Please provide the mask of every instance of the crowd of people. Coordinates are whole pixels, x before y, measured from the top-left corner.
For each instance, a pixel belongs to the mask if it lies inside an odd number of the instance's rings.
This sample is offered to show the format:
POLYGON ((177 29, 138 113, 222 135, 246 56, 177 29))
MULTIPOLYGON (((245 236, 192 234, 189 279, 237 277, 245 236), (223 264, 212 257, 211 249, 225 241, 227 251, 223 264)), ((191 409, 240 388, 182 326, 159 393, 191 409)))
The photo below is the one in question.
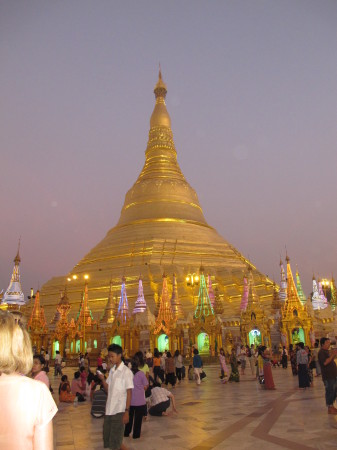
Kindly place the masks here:
MULTIPOLYGON (((103 418, 103 438, 105 448, 124 449, 123 438, 132 435, 133 439, 140 439, 143 425, 149 416, 166 416, 177 412, 175 397, 168 387, 174 388, 185 380, 193 380, 199 389, 202 380, 205 376, 203 360, 196 347, 193 348, 188 373, 185 368, 185 359, 177 349, 173 354, 169 351, 160 352, 155 348, 153 353, 149 350, 144 354, 139 350, 132 358, 124 359, 122 348, 116 344, 111 344, 108 349, 107 357, 99 356, 95 362, 91 362, 88 354, 79 354, 78 365, 71 381, 62 371, 63 360, 57 352, 54 362, 54 376, 61 376, 58 391, 59 402, 74 403, 90 401, 92 418, 103 418)), ((16 448, 52 450, 53 446, 53 436, 52 419, 57 410, 48 376, 50 361, 49 353, 43 350, 33 355, 29 337, 25 329, 15 320, 11 314, 0 311, 0 347, 7 350, 0 355, 0 392, 3 407, 0 411, 0 446, 7 449, 16 448), (20 426, 19 442, 12 439, 13 429, 20 426), (12 408, 13 403, 20 406, 19 410, 12 408)), ((317 377, 321 377, 325 387, 325 398, 329 414, 337 414, 337 410, 334 406, 337 386, 337 369, 335 361, 337 349, 330 350, 330 339, 323 338, 311 349, 302 343, 281 348, 277 358, 264 346, 239 346, 227 353, 222 347, 219 351, 219 377, 222 384, 239 383, 241 376, 255 378, 264 390, 275 390, 272 370, 272 366, 287 368, 289 360, 293 375, 298 377, 298 388, 305 390, 313 385, 314 371, 317 377)))

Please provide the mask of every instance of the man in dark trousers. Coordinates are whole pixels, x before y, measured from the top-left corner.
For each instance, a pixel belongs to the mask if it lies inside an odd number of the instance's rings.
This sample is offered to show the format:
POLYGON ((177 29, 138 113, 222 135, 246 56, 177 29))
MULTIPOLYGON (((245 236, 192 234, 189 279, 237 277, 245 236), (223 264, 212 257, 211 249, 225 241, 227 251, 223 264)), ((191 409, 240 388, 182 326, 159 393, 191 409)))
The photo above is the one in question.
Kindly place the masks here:
POLYGON ((318 353, 318 359, 321 369, 322 376, 322 380, 325 386, 325 390, 326 404, 328 408, 328 414, 332 414, 337 415, 337 410, 334 406, 334 401, 336 400, 337 378, 337 369, 335 359, 337 356, 337 349, 329 350, 330 346, 330 339, 323 336, 320 340, 321 348, 318 353))

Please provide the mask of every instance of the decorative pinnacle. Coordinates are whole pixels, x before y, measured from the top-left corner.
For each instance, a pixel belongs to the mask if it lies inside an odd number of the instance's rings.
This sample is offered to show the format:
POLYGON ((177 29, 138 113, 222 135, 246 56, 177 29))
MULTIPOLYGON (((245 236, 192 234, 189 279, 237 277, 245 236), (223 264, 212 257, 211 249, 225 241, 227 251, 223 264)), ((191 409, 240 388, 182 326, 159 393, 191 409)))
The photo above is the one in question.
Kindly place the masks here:
POLYGON ((161 97, 165 99, 167 93, 167 89, 166 85, 163 80, 162 77, 161 68, 159 64, 159 78, 157 83, 154 89, 154 93, 156 98, 161 97))
POLYGON ((19 255, 20 247, 21 238, 20 236, 18 244, 18 248, 16 256, 14 260, 14 262, 17 266, 21 261, 20 254, 19 255))

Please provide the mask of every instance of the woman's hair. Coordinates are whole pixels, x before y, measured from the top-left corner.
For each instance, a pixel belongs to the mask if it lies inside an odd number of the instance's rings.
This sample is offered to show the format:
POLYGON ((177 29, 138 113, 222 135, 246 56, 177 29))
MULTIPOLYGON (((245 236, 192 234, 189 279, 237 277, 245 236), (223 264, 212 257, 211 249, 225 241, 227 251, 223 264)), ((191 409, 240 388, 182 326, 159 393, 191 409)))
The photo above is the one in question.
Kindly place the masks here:
POLYGON ((178 357, 180 353, 178 349, 177 349, 174 354, 175 357, 178 357))
POLYGON ((62 375, 61 380, 61 382, 64 382, 68 381, 68 376, 66 375, 62 375))
POLYGON ((33 357, 33 359, 35 359, 39 360, 42 366, 46 365, 45 364, 45 357, 44 359, 43 355, 39 354, 35 354, 33 357))
POLYGON ((80 373, 81 372, 85 371, 85 367, 82 366, 80 369, 80 373))
POLYGON ((224 353, 224 349, 222 348, 220 348, 220 354, 224 353))
POLYGON ((199 350, 195 348, 193 351, 193 354, 196 355, 200 352, 197 351, 199 350))
POLYGON ((77 370, 74 374, 74 378, 76 379, 80 378, 80 372, 78 371, 77 370))
POLYGON ((135 354, 131 361, 131 371, 132 371, 134 375, 139 371, 139 365, 140 361, 138 356, 135 354))
POLYGON ((33 362, 33 356, 31 342, 28 333, 19 322, 16 321, 11 313, 3 311, 0 311, 0 346, 1 350, 0 355, 0 373, 11 374, 16 372, 26 375, 31 370, 33 362))
POLYGON ((160 356, 158 349, 155 349, 154 352, 154 356, 155 358, 159 358, 160 356))
POLYGON ((298 345, 301 349, 304 349, 304 343, 303 342, 299 342, 298 345))
POLYGON ((171 358, 172 356, 170 352, 171 351, 167 351, 167 358, 171 358))
POLYGON ((135 357, 137 357, 139 361, 138 366, 138 367, 142 368, 145 364, 144 359, 143 352, 139 351, 135 353, 135 357))

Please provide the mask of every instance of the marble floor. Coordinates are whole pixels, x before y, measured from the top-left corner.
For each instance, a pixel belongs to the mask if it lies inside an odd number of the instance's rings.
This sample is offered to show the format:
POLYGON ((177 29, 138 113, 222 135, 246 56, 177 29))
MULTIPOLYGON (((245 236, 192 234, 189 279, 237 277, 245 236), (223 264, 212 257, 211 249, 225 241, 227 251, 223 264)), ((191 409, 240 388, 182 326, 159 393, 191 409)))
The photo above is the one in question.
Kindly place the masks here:
MULTIPOLYGON (((140 439, 125 438, 124 442, 130 450, 179 450, 188 449, 192 450, 249 449, 259 450, 294 449, 337 449, 337 416, 328 415, 324 399, 324 387, 320 378, 315 378, 314 388, 304 391, 297 390, 297 377, 292 376, 290 368, 286 370, 279 368, 272 369, 277 390, 264 392, 250 375, 241 376, 241 382, 223 385, 219 380, 219 368, 215 366, 204 367, 207 377, 199 388, 193 381, 185 380, 172 391, 176 398, 178 413, 167 417, 151 417, 142 425, 142 435, 140 439)), ((54 450, 103 450, 102 429, 103 419, 93 419, 90 414, 90 401, 77 405, 61 403, 57 414, 54 419, 54 450)), ((55 394, 57 392, 59 377, 55 378, 50 375, 55 394)), ((74 369, 65 370, 71 380, 74 369)), ((53 395, 58 404, 58 395, 53 395)))

